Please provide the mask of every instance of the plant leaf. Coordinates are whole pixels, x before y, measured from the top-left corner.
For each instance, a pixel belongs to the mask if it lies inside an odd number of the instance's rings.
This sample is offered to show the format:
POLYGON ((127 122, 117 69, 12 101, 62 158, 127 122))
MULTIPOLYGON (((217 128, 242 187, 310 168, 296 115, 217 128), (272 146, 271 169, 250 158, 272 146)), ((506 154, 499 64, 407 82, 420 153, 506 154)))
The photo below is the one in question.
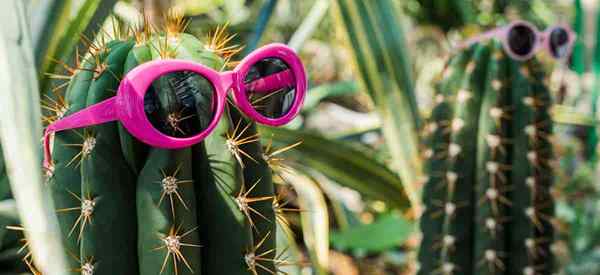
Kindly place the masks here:
POLYGON ((302 227, 302 231, 305 244, 308 249, 310 257, 317 274, 327 274, 326 271, 329 265, 329 226, 327 205, 324 197, 318 185, 314 179, 301 174, 284 172, 282 175, 290 185, 291 184, 298 195, 298 202, 300 207, 303 211, 300 212, 302 227))
POLYGON ((43 74, 49 72, 55 72, 57 65, 52 59, 59 60, 70 63, 75 52, 74 48, 78 47, 80 54, 84 54, 88 50, 83 43, 77 45, 81 35, 87 36, 92 41, 102 24, 109 14, 117 0, 85 0, 76 13, 76 14, 66 25, 62 33, 54 33, 50 36, 57 40, 56 45, 60 45, 48 51, 42 61, 40 81, 40 88, 42 94, 47 92, 50 88, 51 83, 51 79, 43 74))
POLYGON ((5 1, 0 13, 0 72, 0 101, 4 105, 0 109, 0 138, 6 159, 5 163, 10 181, 11 187, 17 206, 20 210, 19 215, 36 265, 43 274, 69 275, 65 259, 59 255, 65 255, 57 219, 49 192, 45 190, 40 169, 40 138, 42 131, 40 120, 40 106, 32 45, 25 2, 21 0, 5 1))
POLYGON ((261 7, 256 23, 254 27, 254 30, 248 39, 246 47, 244 48, 243 55, 244 56, 248 55, 250 52, 257 48, 259 43, 271 17, 278 2, 278 0, 267 0, 261 7))
MULTIPOLYGON (((600 96, 600 43, 597 41, 600 41, 600 16, 596 16, 596 38, 592 62, 592 70, 594 78, 590 101, 591 107, 591 115, 595 118, 597 118, 598 112, 598 107, 600 96)), ((594 127, 589 130, 584 153, 588 159, 592 162, 592 166, 596 164, 598 160, 597 147, 599 140, 598 131, 598 127, 594 127)), ((583 10, 576 9, 576 13, 583 13, 583 10)), ((582 41, 584 37, 577 37, 578 41, 582 41)), ((580 50, 578 47, 576 50, 580 50)))
POLYGON ((34 4, 32 19, 32 33, 34 45, 36 62, 37 68, 40 68, 45 61, 48 52, 54 52, 58 46, 58 40, 59 36, 56 35, 59 30, 63 29, 70 16, 72 4, 72 0, 41 0, 34 4))
POLYGON ((284 228, 278 223, 276 226, 277 232, 276 237, 277 251, 276 255, 281 255, 281 259, 289 262, 290 264, 279 267, 282 274, 296 275, 300 275, 301 271, 300 262, 302 257, 302 253, 298 245, 294 239, 288 236, 284 228))
POLYGON ((329 8, 330 4, 330 0, 317 0, 313 5, 311 9, 308 14, 304 17, 303 21, 293 34, 288 43, 288 45, 295 50, 299 51, 304 43, 313 33, 319 25, 329 8))
POLYGON ((574 108, 568 106, 562 105, 554 105, 551 110, 552 120, 557 123, 564 124, 576 125, 587 126, 595 127, 598 122, 595 118, 588 115, 577 112, 574 108))
POLYGON ((410 207, 410 203, 401 183, 400 178, 391 170, 371 157, 375 153, 367 150, 360 150, 340 141, 330 140, 314 134, 301 131, 275 128, 260 127, 259 131, 264 138, 271 138, 276 145, 288 145, 302 140, 302 144, 286 153, 292 158, 296 159, 340 184, 358 191, 362 194, 371 198, 384 201, 391 206, 405 211, 410 207))
POLYGON ((571 69, 575 71, 578 75, 582 75, 585 71, 586 52, 585 43, 584 44, 586 31, 585 30, 585 11, 582 4, 582 0, 574 0, 574 6, 575 14, 572 25, 574 31, 577 35, 577 39, 573 48, 572 56, 571 69))
POLYGON ((339 82, 328 84, 324 84, 310 89, 307 93, 304 103, 303 107, 303 111, 309 111, 317 107, 320 102, 324 99, 331 97, 353 95, 358 92, 358 86, 356 82, 352 81, 339 81, 339 82))
POLYGON ((332 232, 331 241, 334 247, 344 250, 349 249, 358 249, 365 250, 369 252, 381 252, 399 245, 403 243, 408 238, 415 228, 412 223, 398 215, 389 213, 381 216, 374 222, 370 224, 365 224, 353 227, 347 230, 339 232, 332 232))
POLYGON ((399 173, 407 193, 417 213, 421 202, 415 185, 419 180, 421 172, 422 161, 417 150, 419 144, 417 131, 420 121, 413 84, 411 68, 401 26, 396 14, 400 14, 392 0, 365 1, 359 0, 336 0, 333 13, 338 27, 345 34, 348 47, 352 52, 355 71, 360 75, 362 85, 369 94, 383 120, 383 133, 392 156, 393 166, 399 173))

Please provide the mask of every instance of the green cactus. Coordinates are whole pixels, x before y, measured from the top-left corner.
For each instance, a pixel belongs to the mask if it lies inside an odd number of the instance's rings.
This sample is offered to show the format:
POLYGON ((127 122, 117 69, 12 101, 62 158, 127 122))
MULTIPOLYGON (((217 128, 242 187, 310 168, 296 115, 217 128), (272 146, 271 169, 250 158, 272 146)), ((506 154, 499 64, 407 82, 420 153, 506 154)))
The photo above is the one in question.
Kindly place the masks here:
MULTIPOLYGON (((150 147, 133 138, 118 121, 81 129, 69 130, 55 133, 52 144, 53 165, 49 172, 48 186, 54 199, 73 270, 86 274, 271 274, 277 273, 277 264, 282 263, 275 255, 275 211, 273 206, 274 194, 271 171, 265 159, 254 124, 244 119, 232 105, 228 105, 218 127, 205 141, 190 148, 171 150, 150 147)), ((159 32, 146 25, 126 33, 117 32, 113 41, 93 43, 89 54, 73 68, 67 67, 69 81, 64 98, 59 96, 48 101, 47 106, 53 113, 47 120, 52 121, 114 96, 123 75, 140 64, 151 60, 172 58, 192 60, 218 70, 226 69, 230 56, 237 52, 235 47, 223 46, 230 39, 221 27, 204 43, 183 31, 186 24, 179 16, 169 14, 165 30, 159 32)), ((181 121, 192 120, 193 125, 201 125, 212 119, 198 107, 196 113, 183 115, 183 108, 175 94, 175 89, 207 84, 185 73, 171 73, 151 84, 161 110, 169 113, 159 114, 156 123, 173 131, 173 135, 185 134, 181 121), (178 115, 173 121, 169 118, 174 114, 178 115)), ((203 101, 202 95, 193 95, 203 101)))
POLYGON ((552 274, 554 270, 552 253, 549 248, 553 240, 553 229, 550 222, 553 215, 553 206, 550 191, 553 177, 551 165, 552 151, 549 139, 552 129, 549 111, 551 100, 547 87, 543 85, 544 77, 535 59, 524 62, 513 61, 504 53, 500 42, 491 42, 487 44, 476 44, 452 57, 448 63, 436 88, 437 92, 434 99, 435 106, 425 130, 427 180, 423 193, 423 199, 426 209, 422 216, 421 225, 423 237, 419 254, 419 274, 512 274, 535 275, 552 274))

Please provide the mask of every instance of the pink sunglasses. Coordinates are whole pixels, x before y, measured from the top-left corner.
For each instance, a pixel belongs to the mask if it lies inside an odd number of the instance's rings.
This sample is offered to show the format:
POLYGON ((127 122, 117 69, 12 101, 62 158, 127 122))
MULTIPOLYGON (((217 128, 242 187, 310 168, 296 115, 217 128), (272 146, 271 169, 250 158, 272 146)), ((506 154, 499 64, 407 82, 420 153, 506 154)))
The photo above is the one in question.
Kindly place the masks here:
POLYGON ((292 49, 282 44, 270 44, 253 52, 242 60, 233 71, 218 72, 201 64, 183 60, 158 60, 144 63, 126 74, 120 83, 116 96, 65 117, 49 125, 46 129, 44 137, 44 167, 51 167, 50 134, 59 131, 90 126, 119 120, 132 135, 149 145, 162 148, 174 149, 191 146, 203 140, 216 126, 223 112, 228 90, 233 88, 233 101, 240 110, 256 122, 272 126, 279 126, 290 122, 299 112, 305 97, 307 86, 306 74, 301 61, 292 49))
POLYGON ((470 46, 475 43, 492 38, 496 38, 501 41, 506 52, 513 59, 522 61, 530 58, 538 51, 543 48, 555 59, 562 59, 569 56, 576 38, 576 34, 566 25, 558 25, 547 28, 544 32, 540 32, 533 24, 525 21, 515 21, 506 26, 497 28, 481 34, 462 43, 458 48, 465 48, 470 46))

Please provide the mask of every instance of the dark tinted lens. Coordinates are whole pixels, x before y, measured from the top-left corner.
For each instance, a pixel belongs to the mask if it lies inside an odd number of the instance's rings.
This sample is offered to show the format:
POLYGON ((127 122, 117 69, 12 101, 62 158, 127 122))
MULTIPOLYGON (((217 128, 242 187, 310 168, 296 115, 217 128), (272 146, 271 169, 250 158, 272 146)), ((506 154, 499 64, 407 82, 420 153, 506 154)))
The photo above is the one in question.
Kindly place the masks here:
POLYGON ((169 73, 161 76, 153 81, 145 95, 144 100, 144 107, 146 115, 154 127, 161 132, 169 136, 182 138, 189 137, 199 134, 207 128, 214 117, 214 112, 213 103, 215 94, 213 85, 207 79, 200 75, 189 71, 178 71, 169 73))
POLYGON ((529 27, 524 25, 517 25, 512 27, 508 34, 508 43, 509 47, 513 53, 519 56, 526 56, 531 53, 535 44, 536 39, 536 35, 533 30, 529 27))
POLYGON ((248 100, 257 112, 266 117, 271 118, 281 118, 289 112, 295 100, 296 93, 295 78, 290 68, 283 60, 276 58, 266 58, 253 65, 246 76, 244 82, 246 86, 246 95, 248 100))
POLYGON ((555 28, 550 34, 550 49, 551 53, 555 58, 559 58, 563 57, 567 54, 569 41, 569 34, 565 29, 561 28, 555 28))

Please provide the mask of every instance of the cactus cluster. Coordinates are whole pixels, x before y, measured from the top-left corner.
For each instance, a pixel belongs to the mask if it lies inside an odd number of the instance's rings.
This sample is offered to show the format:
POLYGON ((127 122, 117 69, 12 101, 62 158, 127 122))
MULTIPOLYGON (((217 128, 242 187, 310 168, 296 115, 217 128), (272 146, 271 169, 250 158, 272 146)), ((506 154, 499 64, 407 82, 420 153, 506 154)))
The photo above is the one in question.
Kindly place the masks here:
POLYGON ((552 274, 554 266, 551 245, 553 241, 553 203, 550 191, 553 177, 550 137, 552 126, 549 110, 551 99, 548 89, 544 84, 544 74, 539 70, 540 64, 534 59, 523 62, 514 61, 505 54, 499 41, 492 41, 474 45, 454 55, 449 61, 437 84, 433 110, 424 130, 427 180, 423 192, 423 200, 426 207, 421 222, 423 237, 419 254, 419 275, 440 274, 506 274, 539 275, 552 274))
MULTIPOLYGON (((285 260, 277 258, 275 247, 275 226, 280 212, 275 199, 268 156, 263 152, 255 126, 230 105, 226 110, 216 130, 201 143, 190 148, 171 150, 150 147, 136 140, 117 121, 86 128, 56 132, 52 144, 53 165, 48 173, 48 187, 53 197, 70 263, 74 271, 87 274, 274 274, 285 260)), ((226 45, 232 38, 220 27, 203 41, 183 31, 187 22, 172 12, 166 19, 166 26, 159 31, 147 24, 123 32, 118 27, 113 38, 89 42, 90 52, 73 66, 66 66, 68 83, 63 97, 59 92, 45 105, 53 114, 46 119, 52 121, 114 96, 122 76, 140 64, 151 60, 172 58, 193 60, 216 70, 224 70, 239 47, 226 45)), ((170 113, 157 123, 177 134, 184 131, 184 121, 197 120, 201 123, 210 119, 205 113, 185 114, 176 99, 158 95, 158 104, 170 113)), ((183 73, 167 75, 165 81, 169 85, 154 87, 158 94, 169 94, 166 89, 194 89, 190 76, 183 73)))

